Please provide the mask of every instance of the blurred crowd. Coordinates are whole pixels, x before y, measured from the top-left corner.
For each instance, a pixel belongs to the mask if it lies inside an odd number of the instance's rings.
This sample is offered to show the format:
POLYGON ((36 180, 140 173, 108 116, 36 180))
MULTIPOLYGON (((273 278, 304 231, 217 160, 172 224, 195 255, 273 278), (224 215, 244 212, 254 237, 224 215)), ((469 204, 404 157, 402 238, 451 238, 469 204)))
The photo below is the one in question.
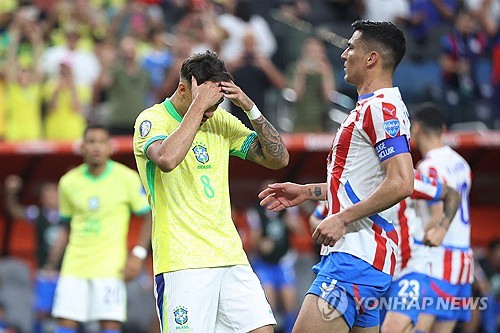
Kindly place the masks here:
MULTIPOLYGON (((416 96, 417 102, 431 99, 440 103, 447 111, 448 125, 472 123, 491 128, 500 127, 500 117, 491 106, 498 102, 498 84, 500 77, 498 35, 497 27, 500 16, 500 2, 496 0, 314 0, 73 0, 1 0, 0 9, 0 138, 8 142, 46 139, 51 140, 70 140, 79 139, 86 124, 102 124, 110 128, 112 135, 128 135, 132 133, 134 120, 140 111, 167 98, 177 87, 179 69, 185 58, 194 53, 210 49, 219 53, 237 82, 278 129, 289 132, 309 132, 328 131, 338 125, 338 110, 346 112, 353 104, 354 91, 343 82, 343 64, 340 55, 351 32, 350 24, 356 19, 387 20, 396 23, 407 33, 408 49, 400 75, 402 96, 416 96), (409 73, 423 63, 438 66, 440 74, 422 72, 416 76, 424 83, 425 90, 416 92, 417 82, 407 80, 409 73)), ((225 106, 244 122, 249 122, 242 112, 225 106)))

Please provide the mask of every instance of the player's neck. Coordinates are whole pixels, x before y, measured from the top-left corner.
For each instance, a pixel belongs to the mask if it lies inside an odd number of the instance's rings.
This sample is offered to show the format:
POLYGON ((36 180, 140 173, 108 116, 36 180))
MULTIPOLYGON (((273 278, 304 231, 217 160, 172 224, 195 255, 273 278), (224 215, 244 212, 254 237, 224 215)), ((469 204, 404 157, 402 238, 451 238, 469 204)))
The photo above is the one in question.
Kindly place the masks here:
POLYGON ((358 86, 357 93, 358 91, 358 96, 360 96, 372 93, 380 89, 389 88, 393 88, 392 79, 384 78, 378 78, 374 79, 368 78, 370 79, 365 80, 362 84, 358 86))
POLYGON ((104 164, 87 164, 88 169, 88 173, 94 177, 97 177, 101 175, 105 170, 107 166, 107 163, 102 163, 104 164))
POLYGON ((185 113, 183 110, 181 98, 177 92, 177 91, 173 93, 173 94, 169 99, 172 104, 177 112, 181 117, 184 117, 185 113))
POLYGON ((441 138, 435 137, 430 137, 426 139, 421 143, 421 145, 420 150, 422 155, 425 156, 429 151, 435 149, 440 148, 444 145, 443 144, 440 139, 441 138))

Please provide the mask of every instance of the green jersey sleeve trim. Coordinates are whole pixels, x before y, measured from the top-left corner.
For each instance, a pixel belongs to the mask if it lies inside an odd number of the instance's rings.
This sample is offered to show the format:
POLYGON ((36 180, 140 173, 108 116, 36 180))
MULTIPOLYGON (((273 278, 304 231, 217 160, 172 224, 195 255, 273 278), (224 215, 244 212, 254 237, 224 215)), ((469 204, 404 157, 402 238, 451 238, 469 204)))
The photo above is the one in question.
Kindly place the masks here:
POLYGON ((170 115, 177 121, 180 122, 182 121, 182 118, 177 111, 169 99, 168 97, 162 104, 170 115))
POLYGON ((146 163, 146 172, 147 182, 149 190, 151 197, 151 201, 153 205, 155 202, 155 191, 154 184, 155 176, 156 166, 152 161, 148 160, 146 163))
POLYGON ((59 220, 61 221, 59 222, 65 223, 69 223, 71 220, 71 216, 66 216, 60 215, 59 220))
POLYGON ((257 132, 253 132, 248 135, 248 136, 243 143, 240 149, 238 150, 232 150, 230 151, 230 155, 239 157, 246 160, 246 156, 252 142, 257 138, 257 132))
POLYGON ((151 208, 148 206, 145 207, 139 210, 134 212, 135 215, 143 215, 151 211, 151 208))
POLYGON ((163 140, 169 136, 165 135, 159 135, 151 138, 145 143, 143 150, 144 155, 149 159, 147 156, 147 150, 151 144, 155 142, 156 141, 163 140))

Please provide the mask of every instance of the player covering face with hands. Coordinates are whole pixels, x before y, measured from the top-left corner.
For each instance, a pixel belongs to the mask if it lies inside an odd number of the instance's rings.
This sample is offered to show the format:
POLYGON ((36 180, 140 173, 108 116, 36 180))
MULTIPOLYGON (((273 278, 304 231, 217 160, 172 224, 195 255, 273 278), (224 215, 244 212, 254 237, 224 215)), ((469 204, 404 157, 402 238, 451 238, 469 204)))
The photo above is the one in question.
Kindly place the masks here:
POLYGON ((272 325, 276 323, 257 276, 252 271, 231 217, 231 207, 229 197, 229 156, 237 156, 271 169, 280 169, 287 165, 289 156, 281 138, 276 130, 255 106, 252 100, 235 83, 217 54, 209 51, 188 57, 181 67, 179 84, 175 92, 163 102, 143 111, 136 120, 134 139, 134 152, 139 172, 153 211, 153 223, 152 240, 157 308, 162 332, 176 332, 181 329, 197 332, 273 332, 272 325), (218 106, 227 97, 236 105, 245 110, 253 126, 253 131, 244 126, 236 117, 218 106))

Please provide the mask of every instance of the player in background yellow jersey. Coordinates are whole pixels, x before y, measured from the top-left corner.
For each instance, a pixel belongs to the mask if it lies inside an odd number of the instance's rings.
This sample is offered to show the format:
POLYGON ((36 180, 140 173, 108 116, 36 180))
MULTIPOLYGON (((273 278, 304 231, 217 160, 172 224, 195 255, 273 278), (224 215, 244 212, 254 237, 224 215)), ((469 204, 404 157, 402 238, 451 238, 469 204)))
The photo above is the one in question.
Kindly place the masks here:
POLYGON ((57 320, 58 326, 55 333, 76 333, 79 322, 99 321, 102 332, 111 333, 120 332, 122 322, 126 321, 126 293, 125 282, 137 276, 142 268, 142 263, 150 246, 151 226, 151 211, 138 174, 129 168, 109 159, 112 151, 109 132, 102 126, 90 126, 85 130, 81 150, 85 163, 71 170, 62 177, 59 183, 59 206, 61 219, 68 222, 68 226, 51 250, 46 269, 50 270, 65 249, 60 276, 56 289, 55 301, 52 314, 57 320), (138 245, 134 247, 131 253, 127 255, 127 237, 131 212, 142 217, 143 222, 139 237, 138 245))
POLYGON ((152 238, 155 281, 155 293, 162 332, 272 332, 275 320, 258 279, 249 264, 240 239, 231 217, 229 191, 229 156, 237 156, 271 169, 279 169, 288 165, 289 155, 278 132, 260 112, 250 98, 234 83, 223 62, 215 52, 207 51, 187 58, 181 68, 177 90, 161 104, 157 104, 143 111, 136 120, 134 138, 134 152, 139 172, 153 211, 153 225, 152 238), (246 110, 253 126, 253 131, 244 126, 236 117, 218 106, 227 97, 236 105, 246 110))

